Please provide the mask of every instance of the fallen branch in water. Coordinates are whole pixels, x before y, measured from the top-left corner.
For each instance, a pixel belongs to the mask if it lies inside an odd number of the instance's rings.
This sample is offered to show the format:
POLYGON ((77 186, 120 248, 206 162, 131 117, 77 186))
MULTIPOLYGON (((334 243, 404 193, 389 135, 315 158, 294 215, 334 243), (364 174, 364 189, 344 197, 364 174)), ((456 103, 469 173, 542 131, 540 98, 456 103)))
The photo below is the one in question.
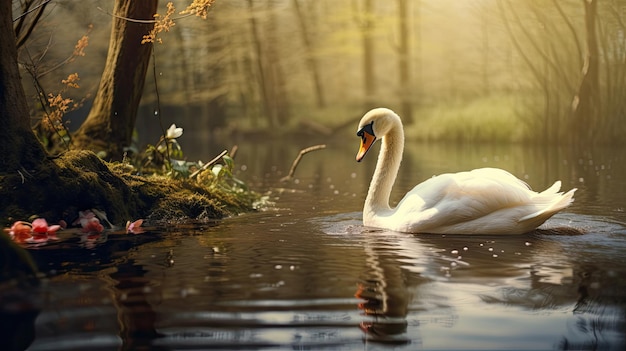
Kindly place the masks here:
POLYGON ((323 149, 327 148, 325 144, 318 144, 320 145, 316 145, 305 148, 300 151, 298 155, 295 159, 287 176, 284 177, 279 181, 284 182, 292 179, 296 169, 304 154, 314 151, 323 149))

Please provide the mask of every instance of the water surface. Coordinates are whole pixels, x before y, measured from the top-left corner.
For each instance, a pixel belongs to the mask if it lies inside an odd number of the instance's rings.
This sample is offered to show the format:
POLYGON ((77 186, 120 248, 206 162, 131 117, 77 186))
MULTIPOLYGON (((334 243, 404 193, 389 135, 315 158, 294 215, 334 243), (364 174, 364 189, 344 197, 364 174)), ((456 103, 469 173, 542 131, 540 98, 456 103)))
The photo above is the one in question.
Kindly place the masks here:
POLYGON ((564 191, 577 186, 576 203, 544 224, 543 230, 523 236, 494 236, 414 235, 362 227, 360 211, 376 159, 370 155, 360 165, 354 161, 357 139, 353 149, 330 144, 328 148, 305 156, 292 181, 280 183, 298 150, 310 143, 240 143, 236 175, 266 194, 275 205, 264 210, 211 223, 155 228, 139 236, 111 235, 101 241, 88 244, 75 238, 31 251, 48 276, 38 288, 5 287, 0 292, 0 308, 20 317, 1 320, 16 326, 15 339, 29 339, 31 350, 186 349, 316 349, 349 350, 404 349, 408 350, 567 349, 623 350, 626 345, 626 235, 623 193, 626 185, 623 150, 603 149, 574 154, 562 149, 488 145, 409 144, 392 199, 396 201, 413 185, 434 174, 488 166, 505 168, 538 190, 549 187, 555 179, 562 179, 564 191), (553 232, 554 227, 572 229, 564 232, 553 232))

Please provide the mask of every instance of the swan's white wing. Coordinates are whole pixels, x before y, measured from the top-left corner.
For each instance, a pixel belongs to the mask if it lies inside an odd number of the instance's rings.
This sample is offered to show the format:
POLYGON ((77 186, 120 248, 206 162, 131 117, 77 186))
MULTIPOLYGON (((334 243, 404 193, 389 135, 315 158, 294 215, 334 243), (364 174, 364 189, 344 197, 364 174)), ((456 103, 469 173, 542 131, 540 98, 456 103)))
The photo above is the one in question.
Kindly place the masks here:
MULTIPOLYGON (((480 227, 498 225, 508 227, 514 226, 524 217, 541 210, 532 200, 539 194, 529 189, 528 185, 509 173, 500 169, 484 168, 471 171, 452 174, 445 174, 434 177, 418 185, 409 192, 398 205, 395 212, 389 220, 394 222, 398 230, 414 232, 437 232, 454 230, 476 230, 480 227)), ((553 189, 552 196, 559 189, 553 189)))

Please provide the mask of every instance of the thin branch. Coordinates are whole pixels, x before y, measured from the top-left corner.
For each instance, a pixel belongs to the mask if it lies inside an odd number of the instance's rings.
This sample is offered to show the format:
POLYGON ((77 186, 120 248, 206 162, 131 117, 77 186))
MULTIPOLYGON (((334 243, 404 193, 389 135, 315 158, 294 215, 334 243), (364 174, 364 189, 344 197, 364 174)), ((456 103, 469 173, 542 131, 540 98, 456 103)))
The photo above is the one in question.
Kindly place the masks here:
POLYGON ((571 21, 567 15, 559 4, 558 0, 552 0, 553 3, 572 35, 574 39, 576 45, 579 58, 578 63, 579 61, 579 66, 582 66, 583 52, 579 38, 575 28, 571 21))
MULTIPOLYGON (((19 20, 30 13, 42 7, 45 7, 48 3, 52 1, 53 0, 44 0, 44 2, 38 5, 33 8, 26 11, 14 19, 13 18, 13 22, 15 22, 19 20)), ((30 5, 29 3, 28 5, 30 5)))
POLYGON ((289 172, 287 176, 284 177, 279 181, 283 182, 287 181, 293 178, 295 171, 303 156, 308 153, 314 151, 323 149, 327 148, 325 144, 321 144, 317 145, 311 146, 301 150, 296 158, 293 163, 289 172))
POLYGON ((229 153, 229 156, 233 159, 234 159, 237 153, 238 149, 238 145, 234 145, 231 149, 229 153))
MULTIPOLYGON (((157 20, 143 20, 130 18, 117 15, 113 13, 111 13, 105 10, 100 7, 96 7, 96 9, 111 16, 112 17, 130 22, 144 24, 153 24, 157 22, 157 20)), ((173 20, 177 20, 195 15, 196 14, 191 13, 176 17, 170 18, 173 20)))
POLYGON ((22 46, 31 35, 36 25, 39 21, 44 12, 45 8, 51 0, 47 0, 42 3, 19 16, 14 21, 21 19, 16 28, 16 35, 20 35, 19 36, 16 41, 16 45, 18 48, 22 46), (30 23, 28 27, 24 32, 20 34, 22 25, 24 22, 24 16, 34 11, 37 10, 35 17, 30 23))
POLYGON ((506 11, 503 4, 502 5, 502 0, 498 0, 497 4, 501 14, 505 28, 510 38, 512 43, 520 56, 527 65, 539 83, 543 76, 534 65, 532 60, 528 56, 526 52, 522 47, 518 39, 515 35, 511 26, 509 22, 509 19, 506 14, 506 11))
POLYGON ((156 63, 155 46, 151 43, 147 43, 152 45, 152 62, 154 87, 155 91, 156 103, 156 108, 155 112, 158 118, 159 124, 162 134, 162 139, 165 143, 166 149, 167 162, 165 162, 167 168, 170 169, 172 168, 171 164, 170 149, 169 140, 168 140, 166 131, 164 127, 161 112, 160 96, 158 87, 158 83, 156 63))
POLYGON ((189 178, 192 179, 196 177, 200 172, 206 169, 214 164, 227 154, 228 154, 228 150, 224 150, 218 155, 210 161, 202 166, 202 167, 191 174, 189 178))

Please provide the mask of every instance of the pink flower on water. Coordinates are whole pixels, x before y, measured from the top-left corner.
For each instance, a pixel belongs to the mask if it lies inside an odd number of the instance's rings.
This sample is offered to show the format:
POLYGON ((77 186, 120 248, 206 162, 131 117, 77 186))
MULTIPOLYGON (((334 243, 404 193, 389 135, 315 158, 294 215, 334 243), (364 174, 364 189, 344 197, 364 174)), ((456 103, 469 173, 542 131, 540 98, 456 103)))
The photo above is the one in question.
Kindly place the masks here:
POLYGON ((103 232, 104 228, 103 226, 97 218, 92 218, 90 219, 82 219, 80 222, 82 227, 82 231, 88 233, 99 233, 103 232))
POLYGON ((32 235, 32 227, 30 223, 22 221, 16 221, 11 227, 10 229, 4 229, 14 241, 19 243, 23 243, 30 239, 32 235))
POLYGON ((59 225, 55 225, 49 226, 46 220, 42 218, 37 218, 31 223, 23 221, 16 221, 8 231, 5 229, 14 241, 20 243, 39 243, 46 242, 49 240, 57 240, 56 232, 61 228, 59 225))
POLYGON ((32 223, 32 236, 29 241, 38 243, 43 242, 50 240, 57 240, 56 232, 62 227, 59 225, 55 225, 49 226, 46 220, 42 218, 36 218, 32 223))
POLYGON ((142 226, 144 219, 140 219, 133 222, 128 221, 126 225, 126 230, 127 234, 131 233, 135 234, 139 234, 144 232, 144 228, 141 228, 141 224, 142 226))
POLYGON ((79 216, 78 220, 73 223, 80 223, 83 232, 88 233, 99 233, 103 232, 104 228, 102 224, 101 224, 99 220, 93 212, 89 210, 84 211, 79 211, 79 216))

